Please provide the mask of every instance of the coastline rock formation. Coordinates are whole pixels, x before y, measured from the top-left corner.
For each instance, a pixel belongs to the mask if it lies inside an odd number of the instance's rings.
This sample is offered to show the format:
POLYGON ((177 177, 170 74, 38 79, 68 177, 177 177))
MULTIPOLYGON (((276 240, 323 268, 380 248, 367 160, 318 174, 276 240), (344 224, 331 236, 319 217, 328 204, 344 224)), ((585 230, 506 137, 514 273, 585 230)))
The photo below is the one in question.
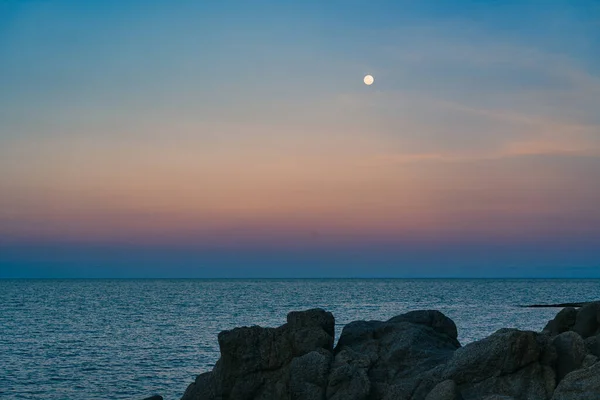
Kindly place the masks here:
POLYGON ((586 304, 579 309, 565 307, 540 333, 513 329, 502 329, 484 339, 462 346, 458 342, 457 328, 453 321, 438 311, 429 310, 408 312, 386 321, 355 321, 345 326, 334 349, 334 318, 331 313, 318 309, 289 313, 286 324, 278 328, 244 327, 222 332, 218 335, 221 357, 212 371, 201 374, 187 389, 182 400, 472 400, 543 400, 600 399, 600 313, 600 302, 586 304))
POLYGON ((288 314, 286 324, 278 328, 244 327, 222 332, 218 336, 221 355, 212 372, 201 374, 186 390, 183 399, 316 399, 324 398, 332 358, 334 335, 334 319, 332 314, 319 309, 302 312, 292 312, 288 314))

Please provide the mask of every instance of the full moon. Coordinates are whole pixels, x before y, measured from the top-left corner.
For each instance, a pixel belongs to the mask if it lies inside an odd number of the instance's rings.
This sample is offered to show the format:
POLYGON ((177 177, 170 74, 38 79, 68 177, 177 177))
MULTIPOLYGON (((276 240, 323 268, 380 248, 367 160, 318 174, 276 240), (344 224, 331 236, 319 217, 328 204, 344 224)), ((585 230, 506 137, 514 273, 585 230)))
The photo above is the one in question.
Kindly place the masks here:
POLYGON ((367 85, 372 85, 374 81, 374 79, 372 75, 366 75, 364 78, 364 83, 367 85))

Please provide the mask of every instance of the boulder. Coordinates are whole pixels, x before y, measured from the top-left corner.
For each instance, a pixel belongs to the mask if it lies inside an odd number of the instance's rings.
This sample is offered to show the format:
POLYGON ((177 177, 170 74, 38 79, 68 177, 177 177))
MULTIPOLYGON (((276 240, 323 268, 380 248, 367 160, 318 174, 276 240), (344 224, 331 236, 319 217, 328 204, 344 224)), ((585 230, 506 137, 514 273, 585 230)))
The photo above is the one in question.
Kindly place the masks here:
POLYGON ((216 399, 218 398, 217 394, 217 390, 216 383, 214 377, 213 372, 207 372, 201 374, 197 376, 194 382, 188 386, 181 400, 193 400, 216 399))
POLYGON ((479 341, 471 343, 457 350, 444 368, 443 377, 447 379, 452 379, 457 383, 462 394, 465 399, 479 399, 485 396, 494 395, 512 396, 516 399, 548 399, 551 395, 555 385, 554 371, 545 361, 545 354, 546 340, 537 333, 528 331, 521 331, 514 329, 501 329, 489 337, 479 341))
POLYGON ((540 363, 535 362, 509 375, 497 376, 492 376, 480 381, 474 381, 461 384, 459 388, 465 400, 478 400, 487 396, 503 396, 517 400, 545 400, 550 399, 555 386, 554 374, 550 367, 541 365, 540 363))
POLYGON ((218 337, 221 356, 212 372, 199 375, 195 382, 187 388, 182 400, 220 400, 237 399, 241 400, 268 399, 320 399, 324 396, 329 373, 329 366, 333 357, 334 323, 333 315, 319 308, 302 312, 293 312, 288 315, 287 323, 278 328, 244 327, 221 332, 218 337))
POLYGON ((371 391, 371 384, 367 372, 367 368, 361 366, 360 363, 353 360, 346 361, 343 353, 340 357, 339 353, 334 362, 329 376, 328 385, 326 391, 326 398, 329 400, 367 400, 371 391))
POLYGON ((596 335, 585 339, 585 343, 587 351, 593 355, 597 356, 595 357, 600 357, 600 336, 596 335))
POLYGON ((425 398, 425 400, 464 400, 456 384, 453 380, 445 380, 436 385, 429 393, 425 398))
POLYGON ((587 354, 584 358, 581 364, 581 366, 580 368, 582 369, 590 367, 598 361, 598 357, 594 355, 590 354, 587 354))
POLYGON ((458 336, 457 328, 454 322, 439 311, 431 310, 425 310, 423 311, 413 311, 391 318, 388 322, 392 323, 407 322, 423 325, 431 328, 437 332, 452 338, 456 340, 455 344, 459 345, 457 340, 458 336))
POLYGON ((187 389, 182 400, 493 400, 543 400, 600 399, 600 303, 589 303, 580 309, 566 308, 560 311, 541 333, 511 329, 501 329, 486 338, 461 347, 454 322, 438 311, 429 310, 409 312, 384 321, 357 321, 346 324, 334 350, 334 319, 332 314, 320 309, 289 313, 285 324, 277 328, 243 327, 221 332, 218 338, 221 355, 212 372, 200 374, 187 389))
POLYGON ((456 349, 460 347, 455 323, 438 311, 419 311, 401 315, 384 322, 380 321, 356 321, 345 326, 335 349, 335 356, 327 392, 328 398, 365 398, 369 395, 369 399, 400 398, 413 395, 417 387, 423 392, 422 398, 439 382, 434 379, 427 380, 427 372, 449 360, 456 349), (360 397, 345 397, 340 393, 347 393, 351 387, 360 388, 360 397))
POLYGON ((596 400, 600 398, 600 363, 596 363, 587 368, 576 370, 566 375, 556 388, 552 400, 596 400))
POLYGON ((286 327, 292 347, 292 352, 294 356, 304 355, 316 349, 325 349, 329 351, 333 350, 334 336, 334 318, 332 314, 319 309, 308 310, 310 311, 298 312, 290 312, 287 317, 287 322, 286 327))
POLYGON ((323 349, 319 349, 293 359, 290 365, 290 396, 292 400, 298 399, 309 400, 322 400, 325 396, 328 381, 329 371, 332 359, 332 353, 323 349))
POLYGON ((521 331, 514 329, 501 329, 490 336, 482 340, 471 343, 457 350, 446 367, 445 376, 456 381, 459 385, 471 381, 480 381, 488 377, 506 375, 510 374, 540 359, 542 348, 537 339, 538 333, 527 331, 521 331))
POLYGON ((567 307, 560 311, 553 320, 549 321, 542 332, 554 336, 567 331, 573 331, 577 333, 584 339, 600 334, 600 302, 589 302, 587 303, 582 303, 582 307, 578 309, 571 307, 567 307))
POLYGON ((576 369, 580 368, 584 359, 587 354, 587 350, 584 341, 580 335, 572 331, 568 331, 560 334, 553 338, 551 343, 555 347, 557 356, 556 367, 557 380, 558 382, 564 378, 567 374, 576 369))
POLYGON ((577 313, 576 320, 572 330, 578 333, 584 339, 595 335, 599 333, 600 323, 600 302, 593 302, 595 303, 590 303, 579 309, 577 313))
POLYGON ((553 320, 549 321, 545 327, 544 326, 543 332, 549 333, 550 335, 554 336, 567 331, 571 330, 575 323, 577 316, 578 310, 572 307, 568 307, 563 309, 557 314, 553 320))

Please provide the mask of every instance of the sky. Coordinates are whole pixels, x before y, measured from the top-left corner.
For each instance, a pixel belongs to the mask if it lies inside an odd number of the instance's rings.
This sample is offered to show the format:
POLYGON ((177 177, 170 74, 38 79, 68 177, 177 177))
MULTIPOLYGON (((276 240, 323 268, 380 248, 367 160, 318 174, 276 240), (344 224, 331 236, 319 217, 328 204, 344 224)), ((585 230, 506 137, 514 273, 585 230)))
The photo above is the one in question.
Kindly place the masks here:
POLYGON ((323 1, 272 1, 0 0, 0 278, 40 277, 600 277, 600 3, 596 1, 471 1, 467 0, 323 1), (370 87, 362 82, 366 73, 376 78, 370 87))

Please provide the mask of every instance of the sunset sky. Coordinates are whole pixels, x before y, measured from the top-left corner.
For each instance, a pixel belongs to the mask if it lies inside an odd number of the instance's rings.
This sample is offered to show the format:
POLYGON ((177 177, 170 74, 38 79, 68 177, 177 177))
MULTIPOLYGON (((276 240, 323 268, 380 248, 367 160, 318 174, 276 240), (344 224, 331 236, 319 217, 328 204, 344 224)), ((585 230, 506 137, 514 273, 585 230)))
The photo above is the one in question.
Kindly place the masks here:
POLYGON ((485 277, 489 276, 600 277, 600 1, 457 1, 435 0, 357 1, 186 1, 60 0, 46 1, 0 0, 0 277, 485 277), (376 77, 373 86, 362 83, 366 73, 376 77))

